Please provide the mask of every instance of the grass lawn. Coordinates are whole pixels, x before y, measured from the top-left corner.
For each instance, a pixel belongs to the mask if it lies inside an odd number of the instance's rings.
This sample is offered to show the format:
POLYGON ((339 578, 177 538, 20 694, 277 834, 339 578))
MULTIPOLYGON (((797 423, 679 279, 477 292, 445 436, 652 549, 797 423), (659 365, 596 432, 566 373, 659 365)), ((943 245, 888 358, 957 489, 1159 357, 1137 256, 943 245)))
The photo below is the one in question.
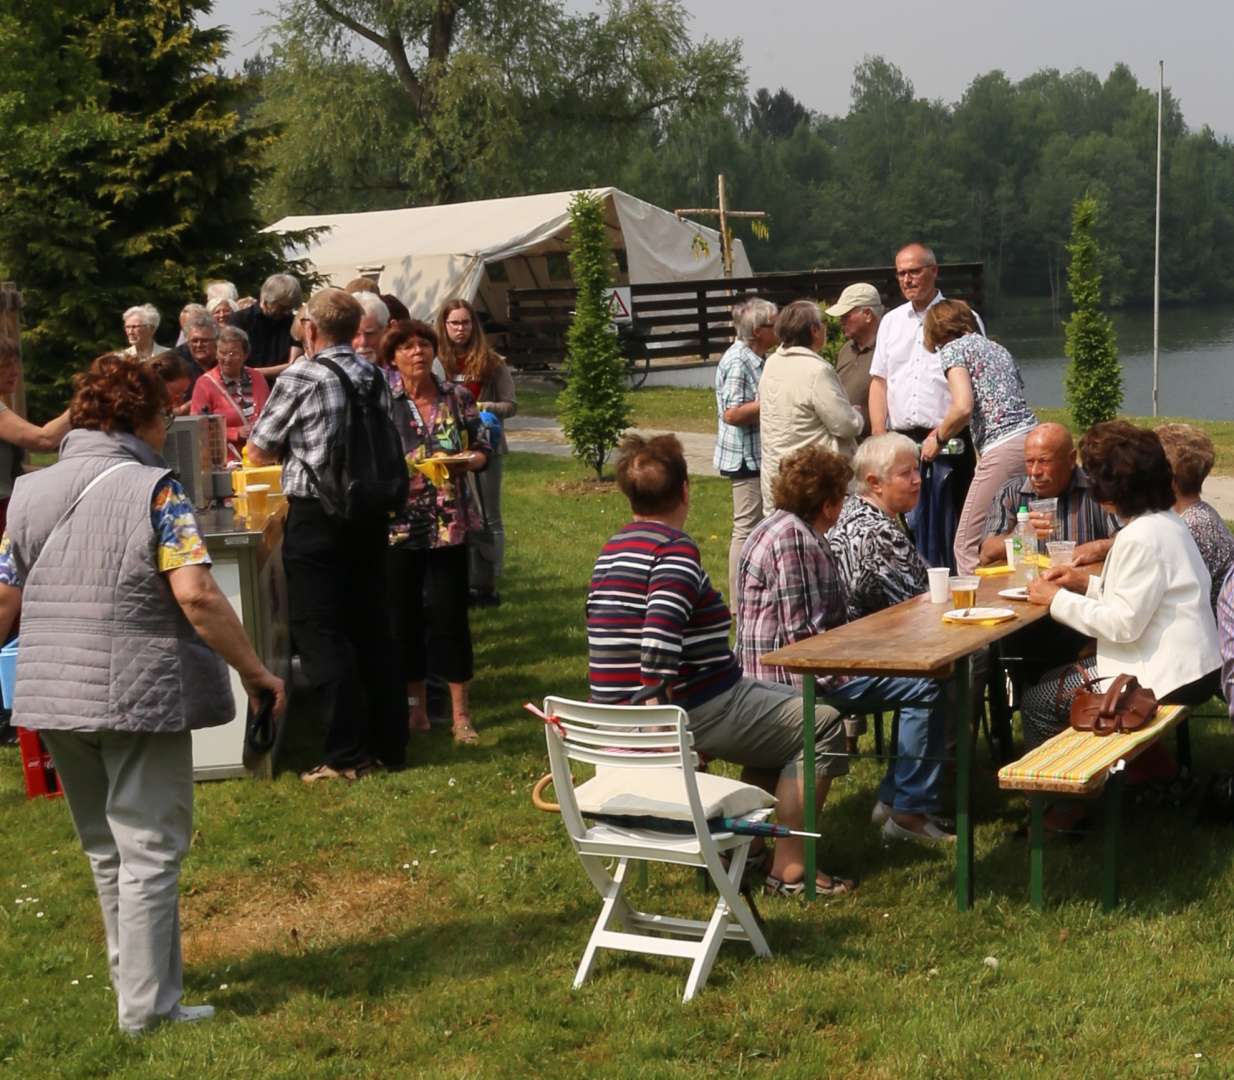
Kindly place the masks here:
MULTIPOLYGON (((1098 909, 1100 836, 1047 851, 1048 910, 1039 916, 1027 906, 1027 845, 1013 836, 1023 804, 998 795, 984 745, 978 749, 977 905, 965 916, 954 911, 951 857, 912 846, 883 849, 868 819, 879 768, 867 759, 837 784, 822 818, 821 866, 861 877, 857 895, 833 902, 761 901, 774 957, 761 962, 737 945, 725 945, 706 991, 687 1008, 678 1003, 687 968, 681 961, 601 955, 593 980, 575 994, 569 985, 598 906, 555 818, 531 808, 529 787, 547 768, 541 726, 518 707, 547 693, 584 694, 583 594, 595 551, 627 517, 619 495, 592 491, 573 462, 512 454, 506 470, 509 546, 504 607, 477 614, 475 708, 482 746, 456 750, 442 730, 413 744, 414 768, 345 787, 303 785, 288 771, 272 782, 229 781, 197 785, 196 833, 182 881, 187 1000, 219 1006, 214 1024, 175 1027, 134 1042, 117 1034, 92 883, 62 801, 24 802, 15 751, 0 751, 0 833, 7 838, 0 866, 0 1071, 15 1077, 62 1076, 287 1078, 780 1075, 793 1077, 1222 1076, 1234 1072, 1234 831, 1197 828, 1189 811, 1127 811, 1123 909, 1109 917, 1098 909)), ((723 581, 729 505, 725 481, 697 479, 690 524, 714 580, 723 581)), ((689 871, 654 867, 645 903, 652 910, 701 914, 706 906, 689 871)), ((1202 769, 1234 768, 1234 745, 1215 710, 1194 725, 1195 759, 1202 769)), ((290 766, 312 763, 308 747, 290 766)))

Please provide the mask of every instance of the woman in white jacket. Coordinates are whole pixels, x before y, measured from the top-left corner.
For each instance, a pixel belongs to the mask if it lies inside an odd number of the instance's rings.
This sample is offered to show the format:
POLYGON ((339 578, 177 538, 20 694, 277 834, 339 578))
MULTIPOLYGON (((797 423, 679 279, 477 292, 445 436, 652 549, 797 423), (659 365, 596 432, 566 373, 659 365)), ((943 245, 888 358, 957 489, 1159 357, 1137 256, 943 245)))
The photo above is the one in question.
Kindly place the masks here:
POLYGON ((1157 434, 1120 420, 1095 425, 1084 436, 1079 447, 1092 490, 1104 509, 1117 515, 1125 524, 1115 538, 1099 578, 1070 567, 1052 568, 1028 587, 1030 601, 1049 605, 1052 618, 1096 639, 1096 655, 1069 669, 1054 669, 1026 691, 1021 709, 1027 743, 1035 745, 1068 726, 1071 699, 1084 678, 1132 674, 1161 701, 1199 705, 1219 691, 1220 652, 1211 604, 1209 575, 1185 522, 1171 510, 1174 500, 1170 467, 1157 434))

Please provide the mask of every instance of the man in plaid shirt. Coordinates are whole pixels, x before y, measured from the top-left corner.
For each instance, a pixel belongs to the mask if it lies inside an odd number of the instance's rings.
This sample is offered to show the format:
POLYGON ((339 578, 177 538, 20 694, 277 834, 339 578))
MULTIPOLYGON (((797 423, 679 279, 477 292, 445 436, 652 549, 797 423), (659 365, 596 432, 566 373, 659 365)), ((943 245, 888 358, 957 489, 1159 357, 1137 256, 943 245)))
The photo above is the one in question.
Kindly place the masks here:
MULTIPOLYGON (((802 686, 802 676, 762 662, 764 654, 846 623, 848 606, 843 576, 825 536, 839 517, 853 471, 841 456, 811 445, 784 458, 773 488, 776 509, 755 528, 744 547, 740 560, 736 654, 745 677, 802 686)), ((816 681, 821 699, 843 711, 859 713, 900 710, 900 745, 909 755, 891 762, 879 790, 871 821, 882 828, 884 838, 932 841, 955 839, 947 823, 937 816, 943 727, 939 685, 931 680, 902 677, 834 676, 816 681)))
POLYGON ((292 640, 314 695, 328 718, 323 763, 301 775, 303 780, 356 779, 380 763, 392 768, 403 765, 408 734, 405 709, 400 702, 399 673, 389 629, 385 575, 387 540, 386 515, 355 521, 329 516, 321 502, 317 478, 329 470, 332 454, 341 450, 347 417, 347 394, 338 377, 318 359, 332 359, 363 395, 377 379, 388 408, 392 408, 387 385, 378 368, 356 357, 350 346, 363 312, 358 302, 340 289, 324 289, 310 299, 304 331, 310 358, 295 364, 280 375, 248 439, 249 460, 256 465, 283 463, 282 489, 289 499, 283 547, 292 640))
POLYGON ((737 339, 720 360, 715 374, 715 389, 718 420, 714 464, 718 472, 732 482, 733 526, 729 559, 729 606, 734 607, 738 564, 745 539, 764 515, 760 483, 761 448, 760 443, 758 388, 766 355, 778 344, 773 325, 778 312, 774 303, 755 297, 734 306, 732 317, 737 339))

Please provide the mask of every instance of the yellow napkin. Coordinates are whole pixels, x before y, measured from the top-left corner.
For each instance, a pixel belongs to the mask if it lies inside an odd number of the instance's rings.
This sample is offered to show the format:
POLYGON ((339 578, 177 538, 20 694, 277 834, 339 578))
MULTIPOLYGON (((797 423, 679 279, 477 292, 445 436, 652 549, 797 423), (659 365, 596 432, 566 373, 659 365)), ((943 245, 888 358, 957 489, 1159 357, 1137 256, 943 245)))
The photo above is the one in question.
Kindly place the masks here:
POLYGON ((962 619, 950 617, 944 613, 942 620, 947 623, 954 625, 983 626, 990 626, 997 625, 1015 618, 1014 614, 1006 615, 994 618, 982 619, 962 619))
POLYGON ((1014 573, 1014 571, 1005 563, 988 566, 978 567, 975 572, 979 576, 996 576, 1014 573))
POLYGON ((413 462, 413 467, 424 476, 435 487, 442 487, 449 478, 449 468, 444 462, 433 459, 413 462))

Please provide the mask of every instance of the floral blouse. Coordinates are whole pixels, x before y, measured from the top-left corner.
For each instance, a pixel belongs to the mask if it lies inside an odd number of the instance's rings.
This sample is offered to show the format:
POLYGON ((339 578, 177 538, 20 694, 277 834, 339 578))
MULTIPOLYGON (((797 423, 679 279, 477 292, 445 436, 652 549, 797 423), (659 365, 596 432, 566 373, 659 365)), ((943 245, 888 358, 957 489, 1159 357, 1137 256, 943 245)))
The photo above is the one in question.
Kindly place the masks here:
POLYGON ((1036 426, 1038 420, 1027 402, 1022 376, 1014 359, 1006 349, 981 334, 969 333, 944 345, 936 353, 944 373, 957 366, 967 370, 972 384, 973 404, 970 426, 977 452, 982 453, 998 443, 1036 426))
POLYGON ((849 622, 924 593, 928 586, 927 568, 911 539, 891 516, 863 498, 854 495, 846 498, 839 519, 827 536, 847 592, 849 622))
POLYGON ((434 376, 439 396, 433 411, 425 418, 405 390, 396 371, 390 381, 396 423, 411 476, 407 506, 393 517, 389 533, 389 544, 425 548, 446 547, 464 543, 467 533, 482 528, 481 515, 465 473, 453 473, 437 484, 429 474, 434 470, 416 468, 439 453, 454 454, 473 449, 491 454, 491 441, 471 393, 462 385, 446 382, 434 376))

